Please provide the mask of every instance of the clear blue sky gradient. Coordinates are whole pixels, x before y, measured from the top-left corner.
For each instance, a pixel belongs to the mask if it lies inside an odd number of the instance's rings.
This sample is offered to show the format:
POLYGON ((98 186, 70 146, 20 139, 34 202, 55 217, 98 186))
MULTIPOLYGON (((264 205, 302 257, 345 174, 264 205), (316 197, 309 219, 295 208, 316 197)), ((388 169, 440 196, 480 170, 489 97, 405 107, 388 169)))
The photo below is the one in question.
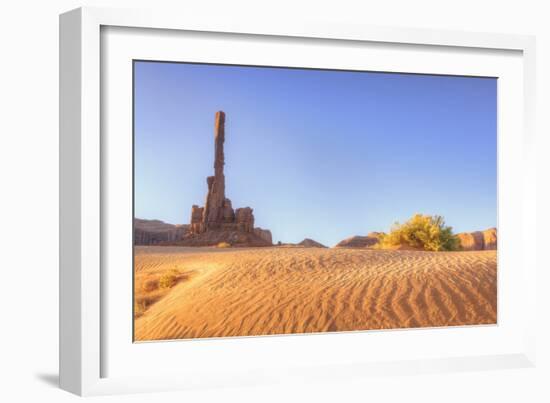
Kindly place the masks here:
POLYGON ((227 195, 236 207, 251 206, 254 210, 256 225, 272 231, 274 241, 297 242, 309 237, 330 246, 349 236, 388 230, 395 221, 404 221, 416 212, 443 215, 456 232, 486 229, 496 225, 497 79, 483 78, 272 68, 145 62, 135 62, 135 214, 137 218, 158 219, 172 223, 188 223, 192 204, 203 205, 207 189, 206 177, 213 174, 215 111, 226 111, 225 171, 227 195))

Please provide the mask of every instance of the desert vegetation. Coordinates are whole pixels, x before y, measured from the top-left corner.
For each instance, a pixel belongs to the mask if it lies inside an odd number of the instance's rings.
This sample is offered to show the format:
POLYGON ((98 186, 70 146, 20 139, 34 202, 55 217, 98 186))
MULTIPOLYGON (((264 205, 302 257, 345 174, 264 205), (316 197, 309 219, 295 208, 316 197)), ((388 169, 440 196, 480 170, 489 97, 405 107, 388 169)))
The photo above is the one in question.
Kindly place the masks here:
POLYGON ((436 215, 432 216, 430 215, 416 214, 403 224, 395 223, 388 234, 380 234, 379 241, 375 246, 380 249, 407 249, 431 251, 456 251, 461 249, 459 238, 453 232, 452 227, 446 225, 443 217, 436 215))
POLYGON ((138 317, 142 315, 155 303, 163 297, 180 281, 187 279, 189 275, 180 271, 176 268, 172 267, 170 268, 164 268, 160 271, 158 270, 147 273, 135 273, 134 282, 134 317, 138 317))

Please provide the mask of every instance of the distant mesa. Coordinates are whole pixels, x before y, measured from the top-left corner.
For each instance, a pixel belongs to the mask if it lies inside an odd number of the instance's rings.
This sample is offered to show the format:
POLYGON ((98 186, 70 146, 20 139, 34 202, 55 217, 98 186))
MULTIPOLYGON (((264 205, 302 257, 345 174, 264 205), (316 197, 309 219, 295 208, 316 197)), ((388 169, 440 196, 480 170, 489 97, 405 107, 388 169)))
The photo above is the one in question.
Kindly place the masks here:
POLYGON ((497 228, 491 228, 484 231, 467 232, 456 234, 459 239, 463 250, 468 251, 491 250, 497 250, 497 228))
POLYGON ((379 243, 381 236, 385 234, 382 232, 372 232, 365 236, 358 236, 360 235, 353 236, 342 241, 335 245, 336 248, 341 248, 345 247, 350 248, 367 248, 372 247, 379 243))
POLYGON ((289 248, 326 248, 328 247, 316 241, 309 238, 305 238, 305 239, 298 243, 288 243, 278 242, 277 245, 278 247, 289 248))
POLYGON ((326 248, 328 247, 314 240, 307 238, 304 239, 304 240, 297 244, 298 245, 303 247, 312 248, 326 248))
POLYGON ((189 225, 177 225, 169 224, 159 220, 148 220, 136 218, 134 220, 134 244, 139 245, 143 245, 162 244, 166 242, 173 242, 182 239, 188 231, 190 227, 189 225))

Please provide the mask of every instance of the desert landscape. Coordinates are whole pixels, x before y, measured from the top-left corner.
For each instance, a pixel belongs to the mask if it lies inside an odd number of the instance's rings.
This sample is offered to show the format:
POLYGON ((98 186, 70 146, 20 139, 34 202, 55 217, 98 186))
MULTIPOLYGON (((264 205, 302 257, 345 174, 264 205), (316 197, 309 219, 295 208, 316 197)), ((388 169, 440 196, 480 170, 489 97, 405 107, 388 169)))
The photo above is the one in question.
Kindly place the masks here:
POLYGON ((497 304, 497 270, 496 251, 442 252, 375 250, 350 248, 277 247, 224 249, 156 246, 138 246, 135 255, 135 292, 137 304, 149 301, 144 310, 135 313, 135 341, 213 337, 242 336, 339 331, 488 324, 496 324, 497 304), (172 279, 162 290, 158 283, 167 276, 172 279))
POLYGON ((483 231, 455 234, 441 216, 416 214, 403 224, 395 223, 388 233, 379 231, 347 238, 330 247, 309 238, 297 243, 273 242, 271 231, 256 227, 253 209, 249 207, 234 209, 225 192, 225 113, 216 112, 214 138, 214 175, 206 178, 207 192, 204 206, 192 205, 189 224, 172 225, 158 220, 134 219, 134 340, 139 341, 236 336, 249 336, 404 328, 495 324, 497 319, 497 231, 494 227, 483 231))

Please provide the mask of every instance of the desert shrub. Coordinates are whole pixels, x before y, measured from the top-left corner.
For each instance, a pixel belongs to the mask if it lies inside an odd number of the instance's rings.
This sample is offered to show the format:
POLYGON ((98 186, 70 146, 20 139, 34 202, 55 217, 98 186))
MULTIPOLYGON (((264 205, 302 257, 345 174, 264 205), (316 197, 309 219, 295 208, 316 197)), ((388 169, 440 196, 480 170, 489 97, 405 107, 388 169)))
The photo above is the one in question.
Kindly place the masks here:
POLYGON ((217 244, 217 247, 220 248, 230 248, 231 246, 231 244, 227 242, 221 242, 217 244))
POLYGON ((159 287, 162 289, 170 288, 174 286, 177 282, 179 274, 180 273, 176 270, 171 270, 166 273, 163 274, 159 279, 159 287))
POLYGON ((159 288, 159 280, 157 279, 146 279, 142 284, 142 290, 146 292, 151 292, 159 288))
POLYGON ((148 308, 158 300, 158 296, 141 296, 135 298, 134 309, 134 316, 137 317, 143 315, 148 308))
POLYGON ((143 301, 135 301, 134 308, 134 316, 137 317, 141 316, 146 311, 147 307, 146 303, 143 301))
POLYGON ((417 249, 422 249, 428 251, 451 251, 460 249, 460 240, 452 233, 452 227, 446 226, 443 217, 435 215, 435 216, 416 214, 404 224, 395 223, 390 232, 382 236, 379 245, 380 248, 393 248, 399 246, 408 246, 417 249))

